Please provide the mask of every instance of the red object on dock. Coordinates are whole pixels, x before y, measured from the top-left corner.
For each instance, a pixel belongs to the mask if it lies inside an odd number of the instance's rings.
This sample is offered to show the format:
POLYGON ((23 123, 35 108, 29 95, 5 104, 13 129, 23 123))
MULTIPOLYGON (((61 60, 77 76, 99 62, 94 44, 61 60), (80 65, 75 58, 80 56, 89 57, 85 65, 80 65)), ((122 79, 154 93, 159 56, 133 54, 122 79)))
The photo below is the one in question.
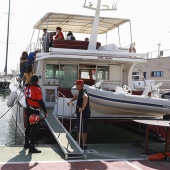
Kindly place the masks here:
POLYGON ((153 154, 148 156, 148 160, 153 161, 164 160, 168 158, 169 156, 170 158, 170 152, 161 152, 163 153, 159 153, 153 154))

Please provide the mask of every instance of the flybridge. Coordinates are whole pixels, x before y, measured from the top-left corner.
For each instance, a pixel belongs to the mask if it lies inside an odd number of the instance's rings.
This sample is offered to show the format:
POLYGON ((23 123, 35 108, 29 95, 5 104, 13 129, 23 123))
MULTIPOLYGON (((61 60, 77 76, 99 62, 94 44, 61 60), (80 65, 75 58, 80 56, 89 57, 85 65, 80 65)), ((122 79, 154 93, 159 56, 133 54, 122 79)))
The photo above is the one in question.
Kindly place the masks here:
MULTIPOLYGON (((121 44, 119 32, 119 27, 125 23, 129 23, 130 25, 129 29, 130 31, 130 40, 129 45, 132 44, 131 25, 130 20, 128 19, 119 18, 105 17, 100 16, 100 11, 103 10, 107 11, 108 10, 115 10, 116 8, 115 4, 112 4, 112 7, 106 6, 108 5, 103 5, 101 4, 101 0, 97 0, 96 7, 94 7, 94 2, 93 4, 89 6, 88 2, 85 1, 85 3, 83 7, 90 9, 95 9, 95 16, 81 15, 76 14, 58 13, 48 13, 43 17, 34 25, 34 29, 39 29, 39 31, 45 29, 49 30, 48 31, 48 32, 53 31, 53 33, 56 29, 56 27, 60 27, 62 28, 62 32, 67 32, 71 31, 74 33, 86 34, 90 34, 90 38, 88 43, 87 45, 87 50, 96 50, 96 48, 97 38, 99 34, 106 34, 110 31, 117 28, 118 29, 118 33, 119 45, 121 48, 121 44)), ((79 43, 76 48, 80 48, 78 46, 84 42, 84 41, 80 42, 77 43, 79 43)), ((40 43, 35 47, 40 47, 41 42, 37 42, 40 43)), ((65 40, 64 44, 66 44, 69 42, 65 42, 68 40, 65 40)), ((107 35, 106 37, 106 43, 107 41, 107 35)), ((31 46, 27 48, 31 49, 31 46)), ((53 47, 56 48, 61 48, 59 47, 53 47)), ((83 47, 83 49, 86 48, 86 47, 83 47)), ((73 41, 70 42, 73 43, 73 41)))

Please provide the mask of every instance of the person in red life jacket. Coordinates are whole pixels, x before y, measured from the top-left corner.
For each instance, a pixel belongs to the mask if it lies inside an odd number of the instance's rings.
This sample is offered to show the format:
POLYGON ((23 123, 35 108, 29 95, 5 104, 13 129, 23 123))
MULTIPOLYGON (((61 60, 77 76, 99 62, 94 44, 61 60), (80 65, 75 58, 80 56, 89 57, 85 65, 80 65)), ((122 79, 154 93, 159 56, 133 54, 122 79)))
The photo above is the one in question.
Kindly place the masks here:
POLYGON ((79 131, 80 131, 80 115, 82 111, 82 113, 81 132, 80 132, 81 134, 78 133, 77 137, 77 141, 79 140, 80 134, 82 139, 82 144, 80 146, 83 150, 87 150, 87 143, 86 145, 87 139, 87 134, 90 118, 91 111, 90 108, 89 101, 89 97, 87 92, 84 88, 84 81, 82 80, 77 80, 75 83, 77 91, 78 89, 78 94, 73 97, 67 104, 70 105, 71 102, 75 100, 77 100, 76 114, 77 116, 77 123, 79 131))
POLYGON ((62 32, 60 31, 62 30, 61 27, 57 27, 56 29, 57 35, 55 36, 55 40, 65 39, 64 38, 64 36, 62 32))
POLYGON ((45 115, 45 117, 47 117, 47 113, 46 109, 42 96, 42 92, 40 87, 38 84, 38 80, 39 80, 37 75, 32 75, 30 83, 26 85, 24 92, 26 100, 26 106, 25 113, 27 124, 25 131, 25 141, 24 148, 27 149, 29 148, 29 152, 32 153, 41 153, 41 151, 36 148, 35 149, 35 144, 37 137, 38 129, 39 125, 39 121, 40 109, 41 109, 44 111, 45 115))

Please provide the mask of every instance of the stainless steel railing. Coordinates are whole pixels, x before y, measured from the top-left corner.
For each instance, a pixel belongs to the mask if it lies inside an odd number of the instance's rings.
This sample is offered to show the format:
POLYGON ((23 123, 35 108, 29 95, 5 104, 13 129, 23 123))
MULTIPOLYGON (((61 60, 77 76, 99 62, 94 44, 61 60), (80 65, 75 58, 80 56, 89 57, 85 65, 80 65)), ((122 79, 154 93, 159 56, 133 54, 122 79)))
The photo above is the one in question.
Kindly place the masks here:
MULTIPOLYGON (((57 103, 56 101, 57 107, 57 112, 58 110, 59 105, 58 107, 59 103, 59 100, 58 102, 59 98, 60 93, 61 94, 63 99, 63 103, 62 108, 63 106, 62 113, 62 119, 61 121, 63 125, 64 119, 63 121, 64 117, 64 100, 68 102, 69 102, 67 98, 66 98, 64 94, 59 91, 58 90, 58 94, 57 96, 53 95, 50 96, 50 111, 52 107, 51 108, 52 101, 52 97, 56 97, 54 98, 57 99, 57 103)), ((71 134, 72 121, 74 114, 75 116, 75 111, 73 114, 73 107, 75 107, 79 108, 76 104, 72 103, 71 104, 71 111, 70 111, 71 113, 69 118, 70 122, 69 127, 69 131, 71 134)), ((83 132, 82 119, 82 112, 81 110, 80 116, 79 131, 79 139, 78 139, 79 141, 78 142, 80 146, 81 134, 82 130, 83 132)))

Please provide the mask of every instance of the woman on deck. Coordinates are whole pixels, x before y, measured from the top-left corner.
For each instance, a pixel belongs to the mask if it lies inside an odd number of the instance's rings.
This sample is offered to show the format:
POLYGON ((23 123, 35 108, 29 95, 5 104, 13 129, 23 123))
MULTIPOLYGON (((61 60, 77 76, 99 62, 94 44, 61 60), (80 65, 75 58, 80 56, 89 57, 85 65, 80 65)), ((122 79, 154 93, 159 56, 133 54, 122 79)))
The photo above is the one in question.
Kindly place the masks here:
POLYGON ((55 40, 65 39, 64 38, 64 36, 62 32, 60 31, 62 30, 61 27, 57 27, 56 29, 57 35, 55 36, 55 40))
MULTIPOLYGON (((20 59, 20 78, 22 78, 23 77, 26 70, 26 68, 25 63, 28 62, 27 57, 28 57, 28 53, 25 51, 23 51, 21 56, 20 59)), ((20 85, 22 81, 21 79, 20 83, 20 85)), ((24 81, 23 84, 25 83, 24 81)))

